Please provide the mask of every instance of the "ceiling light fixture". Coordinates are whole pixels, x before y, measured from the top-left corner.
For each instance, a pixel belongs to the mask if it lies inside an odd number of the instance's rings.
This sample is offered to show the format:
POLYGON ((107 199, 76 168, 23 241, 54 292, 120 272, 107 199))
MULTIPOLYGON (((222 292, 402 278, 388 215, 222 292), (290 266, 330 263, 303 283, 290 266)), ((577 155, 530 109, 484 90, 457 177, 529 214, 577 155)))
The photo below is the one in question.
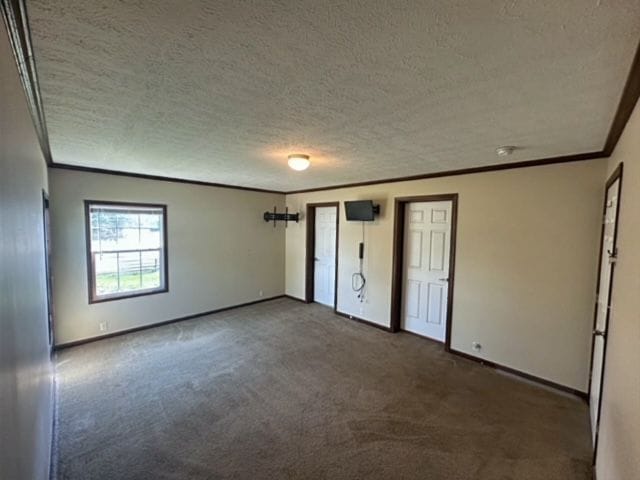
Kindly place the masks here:
POLYGON ((516 149, 516 147, 514 146, 501 146, 496 149, 496 151, 497 155, 503 157, 511 155, 516 149))
POLYGON ((297 171, 302 171, 308 168, 310 164, 309 156, 304 154, 292 154, 288 156, 288 163, 289 167, 297 171))

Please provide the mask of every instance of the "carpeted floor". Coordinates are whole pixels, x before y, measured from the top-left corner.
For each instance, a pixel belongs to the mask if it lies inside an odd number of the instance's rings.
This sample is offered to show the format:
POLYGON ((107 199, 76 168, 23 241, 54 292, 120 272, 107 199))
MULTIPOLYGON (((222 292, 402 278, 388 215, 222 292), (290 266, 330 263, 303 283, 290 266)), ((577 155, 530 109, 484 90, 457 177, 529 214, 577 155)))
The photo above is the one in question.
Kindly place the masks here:
POLYGON ((581 400, 538 387, 446 353, 436 344, 405 333, 391 334, 334 315, 328 308, 281 299, 59 351, 57 359, 58 405, 58 479, 413 479, 570 480, 591 478, 588 408, 581 400))

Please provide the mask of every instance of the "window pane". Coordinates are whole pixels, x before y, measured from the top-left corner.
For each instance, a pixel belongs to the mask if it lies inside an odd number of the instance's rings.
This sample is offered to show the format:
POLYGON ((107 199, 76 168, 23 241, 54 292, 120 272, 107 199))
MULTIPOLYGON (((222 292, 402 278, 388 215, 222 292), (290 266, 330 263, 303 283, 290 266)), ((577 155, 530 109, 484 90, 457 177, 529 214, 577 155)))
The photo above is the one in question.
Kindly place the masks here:
POLYGON ((96 291, 96 295, 104 295, 118 292, 118 280, 117 253, 111 254, 94 254, 95 281, 96 291))
POLYGON ((118 228, 118 239, 117 250, 132 250, 139 249, 140 247, 139 228, 118 228))
POLYGON ((144 213, 140 215, 140 224, 141 228, 145 228, 149 229, 158 230, 161 228, 161 214, 152 214, 144 213))
POLYGON ((146 229, 142 229, 140 232, 140 249, 156 249, 162 247, 162 236, 160 230, 146 229))
POLYGON ((92 216, 92 226, 98 229, 98 235, 97 242, 92 244, 92 251, 114 250, 117 242, 116 215, 112 213, 99 210, 92 216))
POLYGON ((133 228, 137 229, 139 227, 138 220, 138 213, 124 212, 126 213, 118 213, 117 216, 118 228, 122 229, 127 228, 133 228))
POLYGON ((140 221, 141 228, 140 233, 140 248, 144 249, 157 248, 162 246, 162 214, 140 214, 140 221))
POLYGON ((161 287, 160 270, 160 251, 148 251, 146 252, 142 252, 142 288, 146 289, 153 288, 157 288, 161 287))
POLYGON ((119 254, 119 269, 120 291, 128 291, 141 289, 140 260, 140 252, 124 252, 119 254))

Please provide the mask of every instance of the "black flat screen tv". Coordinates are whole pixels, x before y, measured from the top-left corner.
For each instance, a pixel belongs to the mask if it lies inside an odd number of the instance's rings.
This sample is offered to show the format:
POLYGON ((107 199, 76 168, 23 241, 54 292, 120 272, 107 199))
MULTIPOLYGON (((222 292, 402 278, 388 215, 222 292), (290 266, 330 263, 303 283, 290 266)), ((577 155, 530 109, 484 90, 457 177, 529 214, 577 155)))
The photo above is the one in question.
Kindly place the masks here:
POLYGON ((363 200, 359 201, 345 201, 345 207, 346 217, 347 221, 374 221, 375 214, 379 212, 379 206, 373 204, 373 201, 369 200, 363 200))

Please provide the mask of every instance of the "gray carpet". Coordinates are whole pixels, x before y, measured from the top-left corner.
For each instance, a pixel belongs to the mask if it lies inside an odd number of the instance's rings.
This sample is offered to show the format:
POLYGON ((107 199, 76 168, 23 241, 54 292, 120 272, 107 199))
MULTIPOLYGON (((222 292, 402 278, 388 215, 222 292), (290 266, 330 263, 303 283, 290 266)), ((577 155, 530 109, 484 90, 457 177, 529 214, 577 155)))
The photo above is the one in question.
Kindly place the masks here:
POLYGON ((574 480, 591 478, 588 412, 582 401, 504 375, 470 361, 444 353, 439 345, 402 332, 394 335, 334 315, 328 308, 282 299, 62 350, 57 356, 57 378, 59 391, 58 478, 65 479, 462 479, 574 480))

